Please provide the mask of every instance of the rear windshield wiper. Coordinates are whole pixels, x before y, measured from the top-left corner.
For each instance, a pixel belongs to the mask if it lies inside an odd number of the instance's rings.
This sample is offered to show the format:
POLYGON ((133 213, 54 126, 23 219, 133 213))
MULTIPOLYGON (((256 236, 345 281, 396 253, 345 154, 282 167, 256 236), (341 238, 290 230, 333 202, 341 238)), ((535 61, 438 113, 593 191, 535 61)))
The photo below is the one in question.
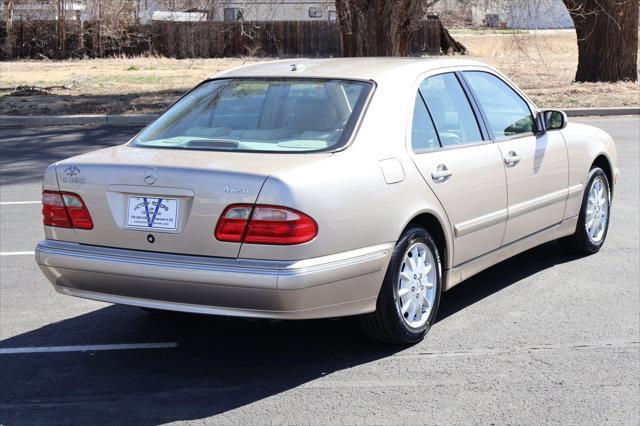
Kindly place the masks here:
POLYGON ((187 147, 196 148, 219 148, 236 149, 240 146, 238 141, 219 139, 215 139, 211 140, 207 139, 203 139, 201 140, 195 140, 189 141, 186 145, 187 147))

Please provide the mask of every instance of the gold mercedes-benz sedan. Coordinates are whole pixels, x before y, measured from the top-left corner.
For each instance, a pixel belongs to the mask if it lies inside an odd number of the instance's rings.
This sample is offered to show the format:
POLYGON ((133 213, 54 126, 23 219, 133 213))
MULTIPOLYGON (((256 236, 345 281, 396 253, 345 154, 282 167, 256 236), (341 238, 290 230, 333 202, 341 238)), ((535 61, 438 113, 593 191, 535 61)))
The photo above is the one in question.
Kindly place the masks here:
POLYGON ((408 344, 420 341, 435 320, 441 293, 495 263, 556 238, 568 249, 585 254, 598 252, 607 236, 613 190, 619 178, 614 142, 603 130, 569 122, 563 111, 541 111, 498 70, 473 60, 435 58, 425 59, 360 58, 275 61, 229 70, 199 84, 126 144, 62 160, 48 167, 44 177, 42 204, 46 239, 37 245, 36 262, 58 292, 73 296, 152 309, 259 318, 302 319, 359 315, 366 335, 385 343, 408 344))

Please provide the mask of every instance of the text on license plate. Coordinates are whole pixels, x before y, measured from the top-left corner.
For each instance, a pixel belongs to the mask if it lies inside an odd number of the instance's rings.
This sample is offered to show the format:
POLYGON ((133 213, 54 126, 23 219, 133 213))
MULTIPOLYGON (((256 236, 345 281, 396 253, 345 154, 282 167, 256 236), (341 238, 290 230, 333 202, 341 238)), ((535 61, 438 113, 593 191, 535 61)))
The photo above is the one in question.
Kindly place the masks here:
POLYGON ((153 197, 129 196, 128 201, 127 226, 132 227, 173 230, 177 229, 178 203, 178 199, 172 199, 153 197))

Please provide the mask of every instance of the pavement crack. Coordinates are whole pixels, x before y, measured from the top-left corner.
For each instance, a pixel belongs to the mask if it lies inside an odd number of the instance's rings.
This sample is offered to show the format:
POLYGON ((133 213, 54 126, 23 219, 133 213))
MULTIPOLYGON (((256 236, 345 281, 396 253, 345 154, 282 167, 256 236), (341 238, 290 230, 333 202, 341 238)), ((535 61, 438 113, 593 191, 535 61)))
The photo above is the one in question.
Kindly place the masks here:
POLYGON ((613 349, 621 349, 623 350, 640 348, 640 342, 636 341, 617 341, 613 342, 608 342, 586 343, 566 345, 540 345, 510 348, 477 348, 466 350, 442 351, 423 351, 415 353, 402 353, 394 355, 394 357, 451 357, 496 356, 518 354, 531 354, 541 352, 547 352, 551 351, 555 352, 568 351, 596 350, 613 349))

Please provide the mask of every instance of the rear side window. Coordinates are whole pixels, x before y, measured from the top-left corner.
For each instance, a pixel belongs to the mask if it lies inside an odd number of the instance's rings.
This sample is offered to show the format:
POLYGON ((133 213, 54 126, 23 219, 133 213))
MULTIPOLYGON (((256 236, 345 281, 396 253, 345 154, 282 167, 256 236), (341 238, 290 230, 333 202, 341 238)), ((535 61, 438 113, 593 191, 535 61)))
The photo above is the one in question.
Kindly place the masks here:
POLYGON ((440 147, 437 135, 429 113, 420 93, 417 93, 415 102, 412 126, 412 147, 415 152, 418 152, 432 149, 440 147))
POLYGON ((420 85, 420 91, 428 106, 443 146, 454 146, 482 141, 482 136, 474 113, 465 93, 456 76, 452 73, 446 73, 427 78, 420 85))
POLYGON ((475 95, 486 116, 495 139, 499 140, 523 134, 529 134, 535 131, 535 122, 532 114, 526 102, 502 80, 495 76, 486 72, 476 71, 465 71, 464 76, 475 95))
POLYGON ((133 143, 137 146, 182 149, 283 152, 319 151, 334 148, 346 142, 362 110, 367 97, 373 85, 367 82, 329 79, 243 79, 212 80, 201 85, 188 94, 152 124, 140 133, 133 143))

